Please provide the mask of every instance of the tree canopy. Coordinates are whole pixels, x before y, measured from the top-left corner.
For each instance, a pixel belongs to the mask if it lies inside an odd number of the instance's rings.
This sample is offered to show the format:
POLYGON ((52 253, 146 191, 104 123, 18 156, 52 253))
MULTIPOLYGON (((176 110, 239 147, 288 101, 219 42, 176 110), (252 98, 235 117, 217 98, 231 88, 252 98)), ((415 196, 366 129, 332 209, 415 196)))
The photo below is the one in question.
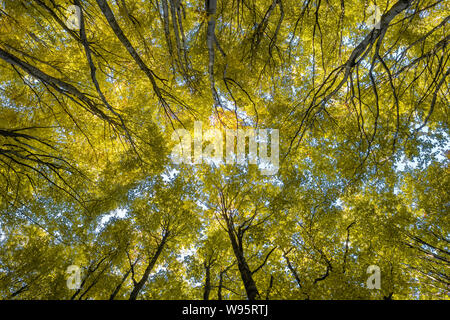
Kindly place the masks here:
MULTIPOLYGON (((448 299, 450 290, 450 226, 449 45, 450 2, 441 0, 358 1, 354 0, 113 0, 1 0, 0 5, 0 299, 448 299), (178 142, 174 132, 192 133, 193 153, 206 149, 209 141, 228 130, 258 132, 259 152, 265 142, 269 154, 279 156, 276 171, 265 175, 263 161, 213 161, 206 155, 201 162, 181 163, 174 161, 173 152, 178 142), (370 266, 380 270, 378 288, 369 287, 370 266), (203 123, 203 141, 195 141, 195 123, 203 123)), ((251 138, 243 147, 251 151, 251 138)), ((225 150, 225 142, 216 148, 225 150)))

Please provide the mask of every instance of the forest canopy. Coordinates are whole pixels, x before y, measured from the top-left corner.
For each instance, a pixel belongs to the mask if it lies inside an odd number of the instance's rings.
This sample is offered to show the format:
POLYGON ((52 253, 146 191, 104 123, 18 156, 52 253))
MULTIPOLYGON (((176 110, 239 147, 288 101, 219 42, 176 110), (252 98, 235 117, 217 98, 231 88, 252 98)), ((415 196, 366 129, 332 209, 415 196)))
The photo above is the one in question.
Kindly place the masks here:
POLYGON ((180 0, 0 0, 0 299, 118 299, 278 299, 450 299, 450 239, 449 32, 450 2, 441 0, 206 0, 202 1, 180 0), (175 151, 183 152, 184 161, 177 161, 175 151))

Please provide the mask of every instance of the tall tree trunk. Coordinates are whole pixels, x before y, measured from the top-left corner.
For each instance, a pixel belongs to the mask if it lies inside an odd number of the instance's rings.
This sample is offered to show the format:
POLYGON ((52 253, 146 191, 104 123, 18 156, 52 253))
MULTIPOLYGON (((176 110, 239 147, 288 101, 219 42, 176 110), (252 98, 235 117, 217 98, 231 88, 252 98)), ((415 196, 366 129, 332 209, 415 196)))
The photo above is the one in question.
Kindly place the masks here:
POLYGON ((234 227, 228 224, 228 232, 234 253, 238 263, 238 266, 242 280, 246 291, 247 297, 250 300, 255 300, 259 298, 259 293, 257 289, 256 284, 252 276, 252 273, 246 261, 243 250, 242 243, 242 234, 239 238, 233 233, 234 227))
POLYGON ((209 300, 209 297, 211 289, 210 270, 211 266, 205 262, 204 264, 205 270, 205 281, 203 299, 205 300, 209 300))
POLYGON ((117 285, 114 291, 111 295, 109 299, 110 300, 114 300, 115 296, 117 295, 121 288, 124 282, 125 282, 129 275, 132 269, 131 266, 122 278, 121 282, 117 285))
POLYGON ((144 274, 139 282, 136 283, 130 295, 129 300, 135 300, 142 289, 150 274, 152 270, 166 243, 168 235, 168 233, 166 233, 163 237, 155 253, 149 262, 149 263, 146 268, 144 274))

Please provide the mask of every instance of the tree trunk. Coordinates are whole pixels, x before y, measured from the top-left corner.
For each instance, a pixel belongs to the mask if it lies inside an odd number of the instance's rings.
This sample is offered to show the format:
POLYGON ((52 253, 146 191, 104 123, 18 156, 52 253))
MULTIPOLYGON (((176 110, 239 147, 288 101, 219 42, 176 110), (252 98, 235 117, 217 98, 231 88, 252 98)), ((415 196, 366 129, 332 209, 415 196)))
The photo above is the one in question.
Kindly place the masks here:
POLYGON ((232 230, 235 229, 229 225, 228 230, 229 237, 232 245, 233 251, 237 260, 240 273, 246 292, 247 296, 249 300, 255 300, 259 297, 259 293, 257 289, 256 284, 252 276, 252 273, 248 265, 244 256, 242 245, 242 239, 237 239, 232 230))
POLYGON ((206 262, 204 263, 205 271, 205 282, 203 298, 205 300, 209 300, 209 295, 211 290, 210 271, 210 265, 206 264, 206 262))
POLYGON ((114 291, 111 295, 109 299, 110 300, 114 300, 115 296, 117 295, 121 288, 124 282, 125 282, 129 275, 132 269, 130 266, 130 269, 126 272, 121 281, 116 287, 114 291))
POLYGON ((222 294, 223 278, 223 272, 221 272, 219 278, 219 282, 217 296, 218 294, 218 300, 222 300, 222 294))
POLYGON ((165 245, 167 238, 168 234, 165 234, 162 239, 155 253, 151 259, 140 281, 136 283, 130 295, 129 300, 135 300, 142 289, 150 274, 153 268, 156 263, 158 258, 162 251, 165 245))

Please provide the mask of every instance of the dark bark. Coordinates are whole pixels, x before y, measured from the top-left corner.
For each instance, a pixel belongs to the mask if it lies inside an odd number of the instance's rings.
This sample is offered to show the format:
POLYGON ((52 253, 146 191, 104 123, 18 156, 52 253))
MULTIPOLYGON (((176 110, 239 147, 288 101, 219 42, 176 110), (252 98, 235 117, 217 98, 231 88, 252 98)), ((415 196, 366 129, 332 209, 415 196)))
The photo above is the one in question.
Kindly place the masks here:
POLYGON ((87 294, 98 282, 100 278, 104 273, 109 266, 110 268, 110 263, 106 265, 96 277, 88 287, 80 296, 78 299, 78 300, 82 300, 83 297, 87 295, 87 294))
POLYGON ((291 272, 295 279, 300 289, 301 287, 302 289, 301 281, 298 274, 296 270, 292 265, 289 258, 288 259, 287 254, 285 254, 284 257, 287 263, 288 268, 291 272))
POLYGON ((108 254, 100 260, 99 261, 95 266, 96 267, 93 267, 94 263, 93 263, 88 267, 86 275, 80 285, 79 290, 78 288, 72 296, 70 300, 74 300, 76 297, 82 290, 84 286, 89 278, 100 266, 109 256, 111 254, 108 254))
POLYGON ((110 297, 109 300, 114 300, 114 299, 120 290, 123 284, 126 280, 131 272, 132 268, 130 267, 127 272, 126 272, 122 278, 121 282, 118 284, 113 292, 110 297))
POLYGON ((136 282, 132 291, 130 295, 129 300, 136 300, 138 296, 145 284, 160 255, 166 244, 169 234, 168 232, 163 234, 163 236, 154 254, 151 258, 148 264, 140 281, 136 282))
POLYGON ((206 263, 204 263, 205 271, 205 281, 203 299, 205 300, 209 300, 209 297, 211 289, 211 282, 210 273, 211 265, 206 263))
POLYGON ((249 300, 257 300, 260 296, 256 284, 252 276, 252 273, 245 258, 242 245, 242 234, 235 235, 233 226, 229 225, 228 228, 228 232, 234 253, 238 263, 238 267, 246 292, 247 296, 249 300))
POLYGON ((28 285, 26 284, 24 285, 19 289, 18 290, 11 294, 9 298, 12 298, 22 293, 27 290, 28 290, 28 285))
POLYGON ((271 290, 273 286, 273 282, 274 278, 273 275, 271 275, 269 284, 266 295, 266 300, 269 300, 271 290))

